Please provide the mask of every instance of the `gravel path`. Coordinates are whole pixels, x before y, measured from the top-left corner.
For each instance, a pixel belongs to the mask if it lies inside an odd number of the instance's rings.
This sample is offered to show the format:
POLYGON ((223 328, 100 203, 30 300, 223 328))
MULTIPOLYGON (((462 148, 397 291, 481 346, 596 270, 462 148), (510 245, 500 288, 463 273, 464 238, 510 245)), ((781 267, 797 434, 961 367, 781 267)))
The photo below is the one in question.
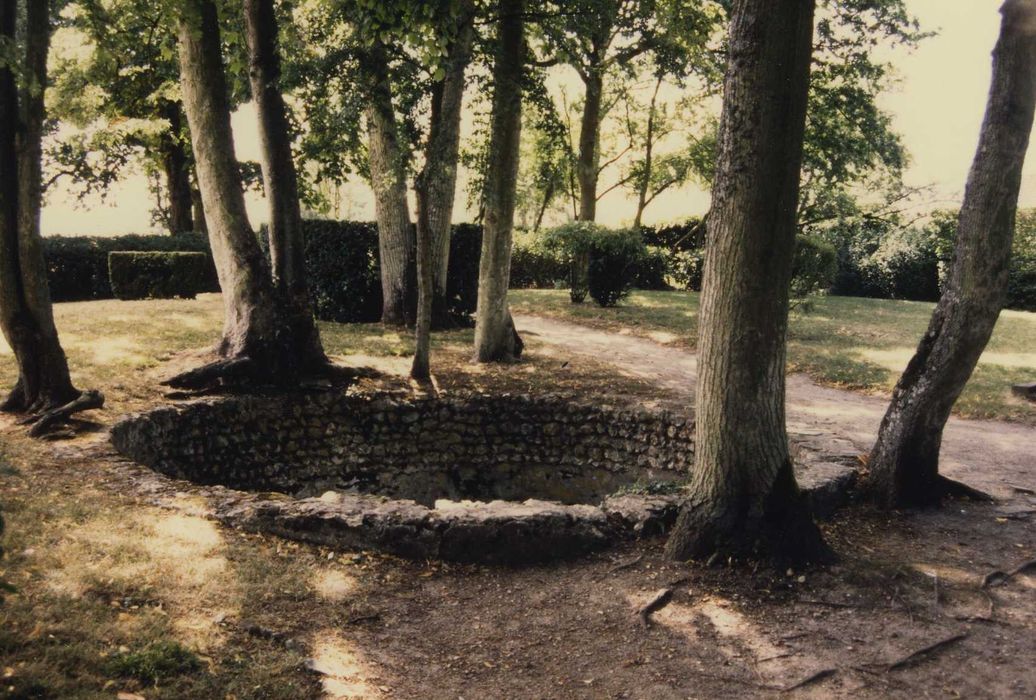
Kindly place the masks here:
MULTIPOLYGON (((944 436, 941 470, 948 476, 998 496, 1009 496, 1018 488, 1036 490, 1036 428, 1003 421, 969 420, 954 417, 949 420, 944 436)), ((685 394, 692 403, 697 371, 696 354, 681 348, 667 346, 627 334, 598 330, 575 324, 537 316, 519 315, 514 319, 520 331, 546 343, 614 365, 624 373, 652 381, 678 395, 685 394)), ((864 454, 870 449, 887 406, 886 398, 820 386, 806 375, 795 374, 788 376, 788 429, 798 442, 814 440, 864 454)))

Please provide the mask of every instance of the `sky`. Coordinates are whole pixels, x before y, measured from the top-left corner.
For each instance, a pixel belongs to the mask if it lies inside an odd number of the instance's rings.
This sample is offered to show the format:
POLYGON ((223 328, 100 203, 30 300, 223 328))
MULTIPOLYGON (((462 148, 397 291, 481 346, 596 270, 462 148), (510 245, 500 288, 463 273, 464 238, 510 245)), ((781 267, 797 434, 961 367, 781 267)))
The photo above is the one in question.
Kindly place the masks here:
MULTIPOLYGON (((976 146, 991 75, 991 53, 998 33, 1000 0, 907 0, 908 7, 919 19, 924 30, 939 32, 915 49, 888 51, 887 58, 895 64, 900 80, 894 90, 883 96, 881 104, 893 115, 896 130, 901 133, 912 160, 904 178, 909 186, 932 186, 932 206, 949 207, 959 204, 976 146)), ((110 235, 151 230, 149 211, 152 205, 144 176, 135 176, 114 188, 105 202, 93 199, 78 207, 62 186, 49 194, 42 221, 44 235, 110 235)), ((707 210, 708 193, 691 185, 663 194, 645 214, 645 223, 676 221, 707 210)), ((248 104, 233 116, 233 127, 239 160, 258 160, 258 140, 254 112, 248 104)), ((611 226, 630 222, 634 213, 634 201, 619 190, 600 201, 598 221, 611 226)), ((343 218, 373 219, 373 205, 366 187, 359 184, 346 188, 343 218)), ((1036 206, 1036 157, 1031 157, 1024 172, 1020 207, 1036 206)), ((258 226, 266 217, 261 195, 248 196, 248 210, 253 225, 258 226)), ((459 186, 456 219, 471 218, 464 208, 464 188, 459 186)))

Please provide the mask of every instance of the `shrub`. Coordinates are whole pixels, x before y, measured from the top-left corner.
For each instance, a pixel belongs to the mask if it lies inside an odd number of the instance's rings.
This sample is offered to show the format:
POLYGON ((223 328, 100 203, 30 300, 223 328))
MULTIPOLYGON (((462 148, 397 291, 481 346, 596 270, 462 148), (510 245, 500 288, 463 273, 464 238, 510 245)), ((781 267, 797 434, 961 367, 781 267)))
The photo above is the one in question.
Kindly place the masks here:
POLYGON ((701 291, 704 269, 704 261, 705 257, 703 248, 685 251, 669 252, 668 257, 668 272, 673 284, 681 288, 696 291, 701 291))
MULTIPOLYGON (((376 224, 369 222, 314 220, 303 220, 303 229, 306 239, 305 262, 308 283, 315 314, 319 319, 346 323, 355 322, 375 322, 381 318, 382 300, 378 262, 378 234, 376 224)), ((267 246, 267 235, 260 234, 262 246, 267 246)))
POLYGON ((665 250, 657 247, 648 246, 634 263, 632 271, 632 286, 638 289, 649 290, 668 290, 672 288, 668 281, 670 277, 670 257, 665 250))
POLYGON ((114 297, 124 300, 177 297, 190 299, 205 290, 208 272, 209 260, 206 254, 199 252, 148 252, 114 251, 108 254, 110 282, 114 297))
POLYGON ((1011 309, 1036 312, 1036 267, 1029 268, 1019 265, 1014 265, 1009 273, 1007 295, 1005 307, 1011 309))
MULTIPOLYGON (((306 238, 305 261, 309 288, 315 314, 318 319, 345 323, 380 321, 382 307, 377 225, 372 222, 340 221, 306 218, 303 222, 303 231, 306 238)), ((469 224, 454 225, 451 237, 447 292, 449 314, 458 320, 469 318, 477 306, 478 269, 481 246, 481 227, 469 224)), ((268 252, 268 239, 264 228, 258 235, 263 250, 268 252)))
POLYGON ((637 264, 646 257, 646 249, 638 231, 627 230, 610 230, 604 229, 592 236, 589 247, 588 293, 602 307, 614 306, 623 298, 628 295, 633 284, 637 264))
MULTIPOLYGON (((56 302, 108 299, 113 298, 109 275, 108 254, 113 251, 188 251, 209 254, 209 244, 205 234, 186 233, 174 236, 162 235, 128 235, 112 237, 77 237, 53 236, 43 238, 43 248, 52 300, 56 302)), ((203 292, 219 292, 215 268, 209 258, 203 292)))
POLYGON ((543 235, 531 232, 516 231, 515 234, 510 275, 510 287, 515 288, 556 288, 565 284, 569 274, 568 264, 558 250, 549 248, 543 235))
POLYGON ((797 238, 795 248, 791 288, 792 297, 804 297, 810 294, 830 289, 837 273, 837 254, 834 246, 813 236, 803 235, 797 238))

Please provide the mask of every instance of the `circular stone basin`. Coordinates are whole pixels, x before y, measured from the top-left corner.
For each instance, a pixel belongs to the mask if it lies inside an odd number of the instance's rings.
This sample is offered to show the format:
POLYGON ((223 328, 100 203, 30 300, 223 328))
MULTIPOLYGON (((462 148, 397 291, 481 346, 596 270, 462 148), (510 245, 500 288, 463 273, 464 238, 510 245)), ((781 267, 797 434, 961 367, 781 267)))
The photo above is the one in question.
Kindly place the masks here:
POLYGON ((591 405, 555 396, 471 395, 419 399, 331 393, 221 399, 158 409, 121 420, 112 430, 112 440, 118 451, 170 477, 236 490, 215 512, 219 518, 233 525, 333 546, 382 548, 406 556, 473 561, 522 563, 567 557, 602 547, 613 540, 665 527, 675 515, 678 487, 693 462, 693 425, 689 419, 668 414, 591 405))

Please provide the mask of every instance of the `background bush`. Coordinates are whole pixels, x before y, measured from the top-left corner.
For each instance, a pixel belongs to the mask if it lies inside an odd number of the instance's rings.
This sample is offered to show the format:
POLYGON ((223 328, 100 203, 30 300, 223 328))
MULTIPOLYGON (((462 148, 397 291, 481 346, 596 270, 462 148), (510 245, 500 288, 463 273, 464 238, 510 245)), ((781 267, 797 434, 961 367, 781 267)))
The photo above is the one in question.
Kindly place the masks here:
POLYGON ((133 251, 137 252, 168 251, 202 252, 207 255, 206 274, 202 292, 219 292, 215 268, 211 260, 208 241, 204 234, 187 233, 175 236, 163 235, 130 235, 111 237, 78 237, 52 236, 43 238, 43 248, 52 300, 56 302, 109 299, 114 297, 109 279, 108 254, 114 251, 133 251))
POLYGON ((589 267, 588 286, 589 294, 600 307, 612 307, 629 294, 637 275, 639 265, 648 258, 648 253, 639 231, 624 229, 615 230, 603 229, 596 232, 589 240, 589 267))
POLYGON ((144 252, 112 251, 108 257, 110 282, 115 297, 122 300, 161 298, 181 298, 192 299, 199 293, 205 290, 210 263, 209 256, 200 252, 144 252))
POLYGON ((838 259, 834 246, 818 238, 807 235, 800 235, 796 241, 794 256, 791 290, 792 297, 803 297, 830 289, 838 270, 838 259))

